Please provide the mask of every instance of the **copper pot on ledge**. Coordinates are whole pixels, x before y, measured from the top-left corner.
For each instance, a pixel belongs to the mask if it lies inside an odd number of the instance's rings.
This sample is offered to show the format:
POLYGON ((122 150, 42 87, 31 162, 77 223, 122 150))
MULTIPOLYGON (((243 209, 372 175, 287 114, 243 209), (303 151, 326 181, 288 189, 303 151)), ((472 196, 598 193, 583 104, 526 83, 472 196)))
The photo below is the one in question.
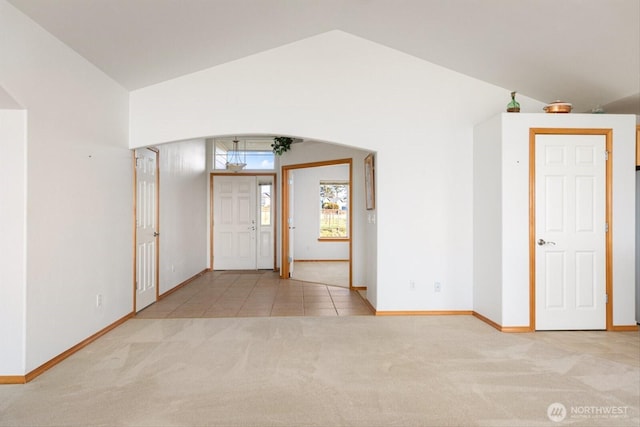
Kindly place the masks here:
POLYGON ((572 109, 572 104, 570 103, 565 102, 561 101, 555 101, 545 106, 543 109, 546 113, 570 113, 572 109))

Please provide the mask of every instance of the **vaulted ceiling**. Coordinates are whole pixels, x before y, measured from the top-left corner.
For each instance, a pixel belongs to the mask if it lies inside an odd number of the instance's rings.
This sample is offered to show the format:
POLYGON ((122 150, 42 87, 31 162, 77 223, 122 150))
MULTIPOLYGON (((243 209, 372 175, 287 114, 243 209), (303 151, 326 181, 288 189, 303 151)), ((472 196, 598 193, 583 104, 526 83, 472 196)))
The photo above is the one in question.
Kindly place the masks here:
POLYGON ((598 105, 605 106, 606 112, 640 114, 640 0, 538 0, 532 1, 494 0, 7 0, 126 88, 133 90, 214 66, 328 31, 338 29, 510 90, 514 90, 541 101, 563 100, 574 104, 574 111, 589 111, 598 105))

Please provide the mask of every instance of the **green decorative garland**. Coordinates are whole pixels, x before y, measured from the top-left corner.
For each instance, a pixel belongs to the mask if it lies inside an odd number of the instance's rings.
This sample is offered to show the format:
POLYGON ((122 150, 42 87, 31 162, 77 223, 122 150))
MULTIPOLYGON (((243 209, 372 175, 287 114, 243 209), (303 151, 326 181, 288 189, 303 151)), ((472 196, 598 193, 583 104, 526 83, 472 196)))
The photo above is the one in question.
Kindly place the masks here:
POLYGON ((293 138, 287 137, 282 137, 278 136, 274 138, 274 143, 271 145, 273 153, 277 155, 281 155, 285 152, 290 150, 292 142, 293 142, 293 138))

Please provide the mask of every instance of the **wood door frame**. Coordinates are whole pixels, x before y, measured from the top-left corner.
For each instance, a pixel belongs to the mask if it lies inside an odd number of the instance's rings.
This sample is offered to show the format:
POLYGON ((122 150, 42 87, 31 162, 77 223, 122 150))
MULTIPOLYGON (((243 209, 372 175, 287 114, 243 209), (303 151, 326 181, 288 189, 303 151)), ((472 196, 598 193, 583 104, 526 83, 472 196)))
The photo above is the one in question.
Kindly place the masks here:
POLYGON ((636 168, 640 167, 640 125, 637 125, 636 128, 636 168))
POLYGON ((160 170, 159 166, 160 156, 159 149, 152 147, 145 147, 132 150, 133 180, 133 313, 136 314, 137 292, 137 221, 138 217, 137 192, 137 165, 136 150, 147 149, 155 153, 156 157, 156 178, 155 193, 156 193, 154 210, 155 210, 157 237, 155 257, 155 301, 159 301, 159 263, 160 241, 159 235, 160 231, 160 224, 159 217, 160 211, 159 207, 160 199, 160 170))
POLYGON ((281 262, 280 277, 283 279, 289 279, 289 263, 287 263, 289 251, 289 229, 287 225, 287 217, 289 210, 289 172, 293 170, 336 165, 348 164, 349 168, 349 238, 340 240, 348 243, 349 247, 348 251, 349 255, 349 289, 353 289, 352 279, 352 275, 353 219, 353 158, 344 158, 342 159, 296 164, 282 166, 281 171, 282 199, 281 220, 282 225, 281 230, 282 234, 281 239, 281 262))
POLYGON ((275 210, 277 206, 277 174, 272 172, 219 172, 210 172, 209 186, 210 212, 210 220, 209 224, 210 232, 210 266, 209 270, 213 272, 214 264, 214 176, 267 176, 272 177, 272 209, 273 233, 273 270, 277 272, 277 262, 276 258, 277 250, 277 221, 274 219, 277 218, 275 210))
POLYGON ((530 307, 529 331, 535 331, 536 297, 536 278, 535 269, 536 265, 535 202, 535 171, 535 142, 537 135, 598 135, 605 136, 605 148, 609 157, 605 163, 605 220, 609 227, 605 237, 605 291, 608 297, 606 305, 606 331, 613 330, 613 301, 612 260, 613 227, 612 218, 612 198, 613 142, 612 138, 613 130, 604 128, 597 129, 591 128, 529 128, 529 254, 530 284, 529 289, 530 307))

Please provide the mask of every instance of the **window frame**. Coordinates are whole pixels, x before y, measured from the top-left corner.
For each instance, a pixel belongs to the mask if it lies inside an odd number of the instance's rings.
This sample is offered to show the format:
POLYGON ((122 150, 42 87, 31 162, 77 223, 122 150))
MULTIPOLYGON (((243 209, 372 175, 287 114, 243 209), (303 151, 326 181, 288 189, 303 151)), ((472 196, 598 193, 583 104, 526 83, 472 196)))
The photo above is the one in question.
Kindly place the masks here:
POLYGON ((351 229, 350 214, 351 216, 350 209, 351 184, 349 180, 321 180, 318 186, 319 194, 318 227, 318 233, 319 235, 317 240, 320 242, 334 242, 338 241, 341 242, 350 240, 351 229), (345 224, 345 235, 341 236, 323 236, 322 233, 323 227, 322 227, 324 211, 323 206, 324 202, 322 196, 322 187, 327 185, 342 186, 344 187, 344 198, 342 207, 337 209, 346 213, 344 220, 345 224))

